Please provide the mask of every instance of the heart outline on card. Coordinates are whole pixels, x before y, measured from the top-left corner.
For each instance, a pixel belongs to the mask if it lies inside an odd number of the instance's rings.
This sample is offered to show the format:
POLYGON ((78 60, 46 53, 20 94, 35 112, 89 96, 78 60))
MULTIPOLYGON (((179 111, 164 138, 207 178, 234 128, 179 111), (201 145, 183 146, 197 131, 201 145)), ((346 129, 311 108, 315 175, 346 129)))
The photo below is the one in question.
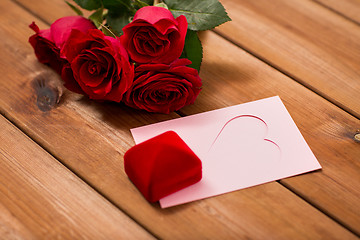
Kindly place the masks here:
MULTIPOLYGON (((215 143, 221 134, 228 124, 237 119, 243 117, 251 117, 259 120, 264 123, 268 132, 268 125, 264 120, 259 117, 252 115, 239 115, 232 118, 225 123, 221 129, 212 143, 209 149, 209 151, 210 151, 212 147, 215 143)), ((264 138, 264 140, 270 142, 275 145, 276 145, 279 150, 281 151, 281 150, 278 144, 271 140, 266 138, 264 138)), ((265 137, 267 134, 266 132, 265 137)))
MULTIPOLYGON (((243 175, 240 178, 246 182, 246 178, 255 177, 266 179, 268 175, 267 170, 270 168, 276 168, 281 160, 281 149, 278 144, 271 140, 266 138, 268 131, 268 126, 264 120, 259 117, 252 115, 240 115, 232 118, 225 123, 219 132, 208 152, 204 157, 203 162, 203 183, 198 185, 207 185, 211 186, 212 190, 208 190, 206 194, 214 196, 227 192, 236 190, 244 186, 239 180, 239 175, 243 175), (238 136, 237 141, 232 141, 234 134, 238 136), (267 156, 264 162, 264 156, 267 156)), ((201 189, 196 190, 201 192, 201 189)))
MULTIPOLYGON (((257 135, 249 135, 248 141, 244 141, 239 145, 243 144, 245 149, 250 154, 252 149, 257 154, 262 152, 253 143, 261 139, 261 145, 267 148, 273 148, 276 146, 277 151, 269 151, 275 154, 279 154, 275 161, 271 161, 267 154, 259 157, 264 162, 259 162, 253 166, 256 170, 257 174, 250 174, 252 171, 243 171, 247 176, 243 177, 240 173, 238 178, 233 181, 243 183, 232 190, 224 188, 217 194, 210 194, 213 190, 211 185, 204 185, 201 181, 200 183, 206 187, 204 195, 200 195, 198 191, 199 186, 196 184, 185 189, 191 189, 184 192, 185 188, 160 200, 160 204, 162 208, 169 207, 249 187, 319 169, 321 169, 321 166, 307 144, 289 113, 279 97, 276 96, 268 98, 202 113, 149 125, 133 129, 130 129, 136 143, 142 142, 164 132, 172 130, 177 133, 203 162, 203 169, 207 168, 208 154, 215 150, 211 149, 220 142, 225 147, 233 147, 238 148, 236 138, 246 136, 246 134, 235 134, 226 141, 222 140, 222 136, 226 131, 227 127, 235 123, 241 125, 238 120, 242 120, 252 118, 251 124, 259 125, 259 129, 255 131, 257 135)), ((210 176, 209 179, 213 179, 217 183, 223 181, 219 178, 210 176)), ((219 155, 219 161, 223 161, 226 157, 219 155)), ((218 170, 217 165, 214 170, 218 170)), ((243 130, 247 130, 246 126, 243 130)))
POLYGON ((181 201, 191 197, 197 200, 222 194, 243 188, 248 187, 247 179, 256 177, 261 181, 269 181, 268 179, 272 173, 268 171, 269 167, 275 168, 280 164, 281 154, 280 146, 271 140, 266 138, 268 131, 268 127, 265 121, 259 117, 252 115, 248 115, 244 114, 233 117, 224 123, 220 129, 207 153, 202 160, 203 162, 203 177, 201 181, 195 184, 166 197, 161 200, 162 207, 171 207, 165 203, 174 199, 181 201), (243 146, 239 156, 239 149, 238 144, 242 145, 243 143, 256 144, 262 144, 268 152, 266 161, 262 163, 261 169, 258 162, 262 160, 263 152, 252 152, 253 147, 243 146), (234 138, 232 136, 235 132, 242 137, 242 141, 230 141, 220 138, 226 138, 227 131, 230 132, 229 140, 234 138), (224 157, 224 150, 227 154, 224 157), (213 152, 220 149, 217 153, 213 152), (244 153, 247 149, 251 150, 244 153), (255 129, 256 134, 253 134, 255 129), (236 129, 232 128, 233 125, 236 129))

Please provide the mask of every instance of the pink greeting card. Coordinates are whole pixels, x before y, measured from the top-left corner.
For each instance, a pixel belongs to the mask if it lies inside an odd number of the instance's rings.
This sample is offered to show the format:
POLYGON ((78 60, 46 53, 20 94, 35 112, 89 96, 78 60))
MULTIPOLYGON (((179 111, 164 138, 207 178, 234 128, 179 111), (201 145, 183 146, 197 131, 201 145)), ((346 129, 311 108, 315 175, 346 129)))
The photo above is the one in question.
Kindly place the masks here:
POLYGON ((203 168, 203 177, 201 181, 161 199, 159 204, 164 208, 213 196, 292 176, 322 168, 319 164, 279 97, 273 97, 256 101, 207 112, 137 128, 131 130, 134 139, 137 144, 169 130, 174 130, 201 159, 203 168))

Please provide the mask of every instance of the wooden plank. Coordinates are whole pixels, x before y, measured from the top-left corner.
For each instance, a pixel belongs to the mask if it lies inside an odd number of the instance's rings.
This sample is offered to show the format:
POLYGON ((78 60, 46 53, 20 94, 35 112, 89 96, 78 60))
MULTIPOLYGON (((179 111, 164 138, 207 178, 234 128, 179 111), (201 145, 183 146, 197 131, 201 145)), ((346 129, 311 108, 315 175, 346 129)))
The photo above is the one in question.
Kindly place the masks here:
MULTIPOLYGON (((53 22, 59 18, 66 16, 76 15, 76 13, 69 7, 64 5, 64 1, 53 1, 51 2, 44 0, 41 1, 40 4, 36 4, 36 10, 34 9, 31 1, 21 0, 11 0, 16 3, 20 4, 27 9, 31 10, 33 14, 37 15, 38 18, 51 22, 53 22), (43 13, 48 13, 44 15, 43 13)), ((89 16, 89 11, 85 10, 81 10, 85 16, 89 16)), ((72 0, 68 0, 68 2, 76 6, 78 5, 72 0)))
POLYGON ((1 204, 0 205, 0 236, 4 239, 35 239, 35 236, 25 227, 23 225, 6 207, 1 204))
POLYGON ((360 0, 340 0, 342 1, 336 0, 313 0, 331 9, 336 12, 341 14, 346 17, 360 24, 360 14, 359 16, 360 10, 360 0))
POLYGON ((151 235, 129 218, 62 165, 55 159, 7 121, 1 115, 0 120, 0 201, 0 239, 7 239, 110 239, 125 238, 154 239, 151 235))
POLYGON ((231 45, 214 34, 203 34, 204 52, 205 52, 201 75, 204 80, 203 90, 196 104, 183 110, 181 114, 188 115, 272 96, 279 95, 284 102, 294 120, 322 166, 322 171, 282 180, 283 183, 312 203, 360 235, 360 208, 359 204, 360 196, 360 167, 359 162, 360 150, 359 143, 353 139, 360 126, 360 121, 290 79, 262 62, 250 57, 243 51, 229 46, 231 45))
MULTIPOLYGON (((63 96, 60 105, 48 112, 42 112, 36 107, 34 91, 30 87, 33 73, 41 70, 45 72, 42 76, 50 75, 43 66, 37 63, 30 48, 23 39, 30 32, 20 28, 33 18, 5 0, 6 8, 10 10, 2 19, 18 19, 9 30, 4 25, 0 36, 9 36, 10 40, 0 41, 1 47, 6 50, 0 54, 7 61, 1 62, 0 67, 9 70, 11 74, 4 71, 2 78, 7 83, 0 87, 0 110, 65 164, 90 183, 114 203, 161 238, 181 239, 185 236, 190 239, 207 238, 241 239, 248 238, 264 239, 270 236, 275 239, 287 239, 291 238, 304 239, 314 238, 353 239, 353 235, 299 198, 275 182, 220 196, 164 210, 159 209, 158 204, 150 205, 141 196, 124 174, 122 164, 124 152, 134 144, 129 132, 129 128, 176 117, 174 114, 168 116, 144 113, 113 104, 96 103, 66 92, 63 96), (19 53, 25 57, 22 65, 15 68, 13 64, 19 60, 19 53)), ((210 51, 212 55, 207 55, 208 68, 214 68, 214 74, 209 76, 209 69, 202 74, 206 88, 222 91, 229 85, 216 85, 229 77, 234 80, 242 76, 239 71, 244 69, 237 64, 228 66, 219 63, 223 59, 222 51, 210 51), (237 66, 237 70, 231 75, 231 66, 237 66)), ((250 63, 243 65, 248 68, 259 67, 258 61, 212 33, 209 33, 209 41, 221 42, 226 57, 231 51, 242 55, 250 63)), ((199 99, 200 104, 209 108, 218 100, 220 105, 226 103, 226 96, 215 95, 216 90, 213 97, 203 93, 199 99)), ((289 91, 301 87, 296 84, 291 85, 292 81, 273 70, 263 71, 259 68, 257 83, 264 77, 278 77, 290 83, 289 91)), ((255 83, 248 91, 258 91, 253 97, 266 97, 266 89, 259 89, 255 83)), ((36 12, 38 1, 34 1, 32 10, 45 19, 49 12, 43 13, 36 12)), ((266 69, 272 68, 259 64, 266 69)), ((244 102, 244 98, 238 100, 244 102)))
POLYGON ((236 1, 230 0, 221 0, 233 21, 220 26, 216 31, 230 40, 294 78, 301 83, 357 117, 360 118, 360 103, 357 96, 360 90, 360 66, 359 62, 360 54, 360 26, 348 20, 328 9, 310 0, 277 0, 273 1, 261 0, 254 1, 240 0, 236 1))

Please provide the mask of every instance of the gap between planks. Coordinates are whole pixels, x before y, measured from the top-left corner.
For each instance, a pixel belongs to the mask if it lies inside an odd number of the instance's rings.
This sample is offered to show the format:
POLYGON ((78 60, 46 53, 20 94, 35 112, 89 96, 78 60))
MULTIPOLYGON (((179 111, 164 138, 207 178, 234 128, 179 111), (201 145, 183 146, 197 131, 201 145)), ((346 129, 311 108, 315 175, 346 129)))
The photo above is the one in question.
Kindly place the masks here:
MULTIPOLYGON (((316 90, 318 89, 312 87, 308 85, 304 82, 294 76, 290 73, 281 69, 275 65, 248 49, 244 46, 236 43, 227 37, 215 30, 211 30, 215 33, 227 41, 236 46, 242 49, 249 54, 254 57, 286 76, 308 89, 339 108, 357 119, 360 119, 353 111, 347 109, 341 104, 335 100, 333 100, 325 94, 322 94, 316 90)), ((61 162, 52 152, 35 140, 29 135, 25 129, 23 129, 5 115, 7 114, 0 112, 0 114, 26 135, 39 146, 49 153, 49 154, 61 164, 72 172, 80 179, 88 185, 113 205, 129 217, 133 221, 156 238, 161 239, 156 234, 132 217, 129 213, 115 203, 85 179, 78 175, 76 171, 61 162)), ((300 195, 299 193, 286 183, 282 183, 281 180, 277 180, 276 182, 302 200, 332 220, 358 237, 360 236, 351 229, 336 218, 335 218, 325 210, 313 203, 308 199, 304 196, 300 195)), ((28 12, 36 18, 50 26, 52 24, 16 0, 11 0, 18 6, 28 12)), ((312 0, 321 6, 328 9, 333 12, 339 15, 347 20, 359 25, 358 23, 339 12, 315 0, 312 0)), ((181 117, 189 116, 179 111, 174 112, 181 117)))
MULTIPOLYGON (((33 138, 26 130, 21 128, 20 126, 10 119, 8 118, 4 112, 0 112, 0 114, 18 129, 26 135, 34 142, 40 147, 46 151, 50 155, 55 159, 62 165, 77 176, 80 179, 93 189, 94 189, 94 191, 100 195, 114 206, 125 214, 133 221, 153 236, 158 239, 160 239, 160 237, 156 235, 156 234, 134 218, 124 209, 119 206, 101 192, 94 186, 89 182, 78 174, 77 173, 76 171, 69 166, 66 165, 55 156, 57 155, 54 154, 48 149, 33 138)), ((41 17, 40 16, 24 6, 16 0, 12 0, 13 2, 21 8, 28 12, 36 18, 50 26, 52 24, 48 22, 48 21, 41 17)))
POLYGON ((58 159, 55 154, 54 154, 48 149, 37 141, 24 129, 23 129, 11 119, 7 117, 5 113, 4 112, 0 112, 1 117, 2 116, 8 121, 17 129, 23 133, 27 136, 36 144, 45 151, 61 165, 63 166, 75 175, 82 181, 90 187, 98 194, 104 198, 107 201, 122 212, 134 222, 146 231, 156 239, 160 239, 160 237, 141 223, 134 218, 125 210, 119 206, 115 203, 109 198, 101 192, 94 186, 92 184, 82 177, 74 170, 69 166, 68 166, 58 159))
POLYGON ((346 15, 339 11, 338 11, 330 6, 327 5, 317 0, 312 0, 312 1, 321 6, 333 12, 347 20, 354 23, 355 24, 359 26, 360 26, 360 23, 350 17, 346 16, 346 15))
POLYGON ((297 196, 322 213, 347 230, 356 236, 360 238, 360 235, 356 233, 353 229, 345 224, 340 220, 334 216, 328 211, 327 211, 320 206, 312 202, 310 198, 309 200, 306 196, 303 196, 295 189, 285 182, 282 182, 281 179, 280 180, 276 180, 276 182, 283 186, 285 188, 292 193, 297 196))
POLYGON ((47 20, 43 18, 39 15, 35 13, 35 12, 28 8, 23 5, 16 0, 10 0, 13 2, 22 9, 26 11, 27 12, 28 12, 36 18, 50 26, 52 24, 47 21, 47 20))
POLYGON ((232 44, 240 48, 252 56, 263 62, 272 68, 298 83, 307 89, 321 97, 335 106, 339 108, 353 117, 360 120, 360 116, 359 116, 353 111, 344 106, 340 103, 334 99, 330 99, 332 98, 325 94, 324 94, 319 91, 314 87, 311 86, 305 82, 291 74, 291 73, 284 70, 259 55, 253 52, 249 49, 245 47, 245 46, 235 42, 230 39, 216 30, 212 30, 212 31, 232 44))

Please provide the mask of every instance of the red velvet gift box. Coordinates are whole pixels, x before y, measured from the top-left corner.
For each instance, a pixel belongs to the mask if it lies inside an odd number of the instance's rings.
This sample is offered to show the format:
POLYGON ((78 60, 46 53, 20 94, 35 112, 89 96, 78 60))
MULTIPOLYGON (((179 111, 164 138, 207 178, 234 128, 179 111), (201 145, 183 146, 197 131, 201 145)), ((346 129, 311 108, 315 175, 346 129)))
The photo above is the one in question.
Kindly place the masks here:
POLYGON ((196 155, 178 135, 173 131, 169 131, 134 146, 126 152, 124 158, 125 172, 133 183, 149 202, 155 202, 168 195, 191 185, 201 180, 202 176, 202 166, 201 161, 196 155))

